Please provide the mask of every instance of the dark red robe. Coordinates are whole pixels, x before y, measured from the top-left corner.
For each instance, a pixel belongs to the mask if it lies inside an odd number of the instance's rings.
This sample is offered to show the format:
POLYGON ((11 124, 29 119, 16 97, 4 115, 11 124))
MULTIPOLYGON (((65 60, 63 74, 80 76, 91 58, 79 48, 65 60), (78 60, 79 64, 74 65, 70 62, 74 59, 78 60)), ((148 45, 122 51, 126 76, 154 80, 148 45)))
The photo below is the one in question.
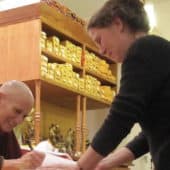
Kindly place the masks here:
POLYGON ((3 155, 5 159, 12 159, 21 157, 22 153, 21 155, 21 150, 15 135, 13 131, 12 132, 0 134, 0 154, 2 157, 3 155))

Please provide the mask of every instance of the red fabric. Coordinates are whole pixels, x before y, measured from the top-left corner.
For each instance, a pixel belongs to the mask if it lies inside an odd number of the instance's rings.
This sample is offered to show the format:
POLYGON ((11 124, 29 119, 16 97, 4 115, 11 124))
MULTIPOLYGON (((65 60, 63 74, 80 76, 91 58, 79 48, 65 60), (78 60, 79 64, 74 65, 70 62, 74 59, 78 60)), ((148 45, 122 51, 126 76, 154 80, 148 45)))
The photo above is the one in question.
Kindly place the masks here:
POLYGON ((6 133, 0 134, 0 154, 2 157, 3 155, 5 159, 12 159, 21 157, 22 153, 21 154, 21 150, 15 135, 13 131, 9 133, 6 133))
POLYGON ((21 149, 22 156, 23 155, 27 153, 31 151, 27 149, 21 149))

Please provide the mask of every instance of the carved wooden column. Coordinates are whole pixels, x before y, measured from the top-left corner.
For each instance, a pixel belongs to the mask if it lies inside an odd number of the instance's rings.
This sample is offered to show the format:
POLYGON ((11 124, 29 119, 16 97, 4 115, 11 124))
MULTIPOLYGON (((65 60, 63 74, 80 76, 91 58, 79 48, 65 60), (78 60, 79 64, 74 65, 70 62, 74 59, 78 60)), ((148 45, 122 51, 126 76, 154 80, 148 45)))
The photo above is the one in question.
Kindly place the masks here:
POLYGON ((81 143, 82 139, 81 130, 81 108, 80 107, 81 97, 79 94, 77 97, 77 101, 76 116, 76 139, 75 150, 76 152, 80 152, 81 150, 81 143))
POLYGON ((82 109, 83 107, 82 112, 82 152, 85 152, 86 148, 86 142, 87 138, 86 140, 87 136, 87 127, 86 118, 87 120, 86 115, 86 104, 87 98, 85 97, 82 98, 83 105, 82 109))
POLYGON ((40 107, 41 105, 40 101, 41 103, 41 80, 35 80, 35 142, 36 144, 40 142, 40 123, 41 111, 40 107))
MULTIPOLYGON (((83 96, 82 99, 82 151, 83 153, 86 149, 86 142, 87 132, 86 117, 86 104, 87 98, 83 96)), ((86 62, 85 51, 85 47, 86 49, 85 45, 83 45, 82 56, 82 60, 81 64, 83 68, 82 76, 84 79, 86 74, 85 67, 86 62)), ((86 84, 86 82, 84 83, 86 84)), ((86 85, 84 86, 86 87, 86 85)))

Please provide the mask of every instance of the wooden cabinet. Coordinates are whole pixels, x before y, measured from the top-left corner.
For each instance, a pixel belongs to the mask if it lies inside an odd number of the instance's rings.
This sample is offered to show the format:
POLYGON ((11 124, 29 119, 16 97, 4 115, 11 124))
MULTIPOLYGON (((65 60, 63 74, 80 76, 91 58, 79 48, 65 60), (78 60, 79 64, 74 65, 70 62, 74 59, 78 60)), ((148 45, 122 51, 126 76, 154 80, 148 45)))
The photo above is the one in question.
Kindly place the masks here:
MULTIPOLYGON (((86 51, 92 52, 108 63, 114 75, 116 76, 116 65, 112 60, 105 56, 100 56, 94 43, 90 38, 83 27, 83 26, 60 13, 55 9, 43 3, 38 3, 22 7, 21 7, 7 11, 0 12, 0 57, 1 61, 0 74, 1 75, 0 82, 1 83, 11 79, 15 79, 23 81, 27 83, 35 95, 35 137, 36 143, 38 143, 43 132, 49 128, 43 124, 44 118, 42 111, 42 105, 43 101, 47 101, 47 102, 72 111, 74 114, 73 118, 75 123, 74 128, 76 131, 76 142, 75 151, 85 151, 85 145, 87 129, 86 124, 86 110, 91 109, 95 109, 108 107, 112 102, 88 93, 71 87, 66 82, 66 84, 43 77, 41 73, 41 55, 46 55, 51 63, 71 63, 75 72, 79 74, 82 79, 87 75, 93 76, 100 81, 102 85, 110 86, 116 88, 116 80, 111 80, 94 71, 87 70, 83 63, 86 59, 86 51), (68 40, 74 44, 82 48, 82 52, 80 65, 77 65, 45 49, 40 48, 42 31, 46 32, 50 36, 57 35, 62 40, 68 40)), ((68 118, 63 116, 65 120, 68 118)), ((66 125, 69 126, 69 121, 66 125)))

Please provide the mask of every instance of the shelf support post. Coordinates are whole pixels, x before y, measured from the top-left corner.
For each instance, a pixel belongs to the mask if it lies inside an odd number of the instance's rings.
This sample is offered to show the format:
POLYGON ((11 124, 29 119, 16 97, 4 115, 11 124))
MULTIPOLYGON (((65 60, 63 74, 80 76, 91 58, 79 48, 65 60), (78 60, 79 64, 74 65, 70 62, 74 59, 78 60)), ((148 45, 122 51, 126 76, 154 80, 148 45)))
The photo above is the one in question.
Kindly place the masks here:
POLYGON ((41 108, 40 102, 41 98, 41 80, 35 80, 35 142, 36 144, 40 142, 40 114, 41 116, 40 112, 41 113, 40 107, 41 108))
POLYGON ((87 118, 86 113, 86 105, 87 101, 86 103, 87 99, 87 98, 83 96, 82 100, 83 104, 82 102, 83 106, 82 109, 83 107, 82 112, 82 152, 84 153, 86 149, 87 134, 87 129, 86 116, 87 118))
POLYGON ((81 148, 81 139, 82 141, 81 135, 82 137, 81 132, 81 112, 80 108, 81 110, 80 105, 81 96, 79 94, 77 97, 77 109, 76 114, 77 112, 76 119, 76 143, 75 150, 76 152, 80 152, 81 148))

